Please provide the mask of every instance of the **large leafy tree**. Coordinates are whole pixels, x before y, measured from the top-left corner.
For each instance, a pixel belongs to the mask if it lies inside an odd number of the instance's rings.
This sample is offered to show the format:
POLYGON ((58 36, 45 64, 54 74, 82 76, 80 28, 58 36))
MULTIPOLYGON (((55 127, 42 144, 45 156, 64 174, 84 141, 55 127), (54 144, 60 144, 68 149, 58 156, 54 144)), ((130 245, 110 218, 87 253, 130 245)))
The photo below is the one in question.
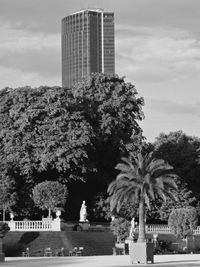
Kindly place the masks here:
MULTIPOLYGON (((93 74, 69 90, 58 87, 44 87, 34 88, 26 87, 14 89, 6 88, 0 91, 0 158, 5 169, 11 166, 13 176, 17 182, 19 195, 17 207, 22 212, 25 201, 27 208, 32 207, 30 197, 31 189, 37 184, 51 177, 64 183, 68 183, 70 195, 78 193, 81 200, 94 195, 95 187, 99 191, 106 191, 107 186, 116 174, 114 167, 122 156, 134 147, 136 151, 142 142, 142 131, 137 122, 143 118, 142 107, 144 103, 143 98, 139 97, 134 86, 116 75, 110 76, 102 74, 93 74), (85 184, 79 181, 85 179, 85 184)), ((73 200, 78 203, 77 199, 73 200)))
POLYGON ((140 153, 135 157, 131 159, 127 158, 123 158, 123 163, 119 163, 115 168, 121 172, 117 176, 116 180, 111 183, 108 188, 108 192, 110 196, 111 211, 115 210, 119 211, 123 204, 128 201, 132 201, 134 203, 139 203, 139 231, 138 242, 145 242, 145 204, 149 210, 151 208, 150 201, 152 199, 156 199, 156 197, 166 200, 166 196, 173 197, 173 190, 177 189, 174 179, 173 168, 168 164, 162 160, 155 159, 152 154, 152 152, 143 155, 140 153))
POLYGON ((179 176, 179 180, 178 184, 180 189, 186 188, 188 191, 192 191, 193 195, 198 199, 200 198, 199 190, 200 182, 199 178, 200 174, 200 165, 198 164, 198 160, 199 156, 198 149, 200 149, 200 138, 186 135, 183 131, 177 131, 175 132, 171 132, 168 134, 161 133, 156 139, 156 141, 154 144, 155 147, 154 156, 158 158, 162 158, 175 168, 174 169, 175 173, 179 176))
POLYGON ((86 147, 90 145, 90 140, 92 133, 91 128, 79 111, 75 111, 75 105, 71 95, 65 90, 59 87, 50 88, 46 87, 34 88, 24 87, 15 89, 6 88, 0 92, 0 158, 3 170, 4 176, 9 172, 15 180, 18 193, 18 202, 16 206, 17 210, 24 215, 28 215, 24 208, 29 209, 33 206, 30 197, 31 191, 35 184, 47 180, 49 176, 54 177, 53 180, 59 180, 63 182, 67 182, 73 179, 83 179, 85 173, 89 165, 86 147))
POLYGON ((197 206, 200 200, 199 188, 200 184, 199 185, 200 166, 198 163, 198 151, 200 148, 200 138, 186 135, 183 131, 178 131, 174 132, 167 134, 162 133, 156 138, 156 142, 152 145, 154 145, 154 156, 157 158, 161 158, 168 162, 172 166, 174 167, 174 172, 179 176, 176 182, 178 187, 177 192, 177 200, 175 201, 169 197, 165 203, 157 201, 154 206, 154 214, 150 213, 153 218, 155 216, 159 219, 166 221, 168 220, 169 215, 173 208, 183 208, 189 206, 197 206))

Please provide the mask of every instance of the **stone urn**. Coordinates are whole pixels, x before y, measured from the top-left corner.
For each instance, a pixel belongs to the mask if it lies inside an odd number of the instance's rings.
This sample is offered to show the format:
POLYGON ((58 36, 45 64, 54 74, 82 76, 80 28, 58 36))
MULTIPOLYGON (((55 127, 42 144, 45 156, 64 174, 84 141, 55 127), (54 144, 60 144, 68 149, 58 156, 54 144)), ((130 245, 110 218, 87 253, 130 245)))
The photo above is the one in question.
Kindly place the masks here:
POLYGON ((56 216, 59 220, 61 215, 61 210, 58 209, 56 212, 56 216))
POLYGON ((0 262, 4 262, 5 260, 5 255, 3 251, 3 238, 7 233, 10 229, 7 223, 1 222, 0 223, 0 262))
POLYGON ((10 212, 10 218, 12 222, 14 218, 14 213, 12 212, 10 212))

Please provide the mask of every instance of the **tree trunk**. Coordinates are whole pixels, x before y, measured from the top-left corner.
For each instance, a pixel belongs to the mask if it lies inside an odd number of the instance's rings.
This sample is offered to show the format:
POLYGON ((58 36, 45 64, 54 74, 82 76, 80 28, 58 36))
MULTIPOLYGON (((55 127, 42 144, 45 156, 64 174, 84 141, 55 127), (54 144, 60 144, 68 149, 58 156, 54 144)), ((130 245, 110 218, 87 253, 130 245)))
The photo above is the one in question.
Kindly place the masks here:
POLYGON ((186 252, 188 249, 188 236, 186 236, 186 252))
POLYGON ((137 242, 145 242, 145 214, 144 199, 142 198, 139 203, 139 233, 137 242))
POLYGON ((5 222, 5 208, 3 208, 3 222, 5 222))
POLYGON ((49 206, 48 215, 49 219, 51 216, 51 210, 49 206))

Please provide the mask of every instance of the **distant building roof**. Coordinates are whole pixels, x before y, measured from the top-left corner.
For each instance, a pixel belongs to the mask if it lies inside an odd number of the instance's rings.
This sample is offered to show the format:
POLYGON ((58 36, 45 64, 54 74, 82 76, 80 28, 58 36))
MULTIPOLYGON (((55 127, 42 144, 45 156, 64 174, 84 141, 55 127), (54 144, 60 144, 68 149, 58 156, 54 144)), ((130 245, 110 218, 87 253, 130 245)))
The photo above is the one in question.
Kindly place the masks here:
POLYGON ((82 9, 71 14, 69 15, 71 15, 84 12, 87 11, 100 12, 100 13, 104 11, 104 9, 100 8, 89 8, 85 9, 82 9))

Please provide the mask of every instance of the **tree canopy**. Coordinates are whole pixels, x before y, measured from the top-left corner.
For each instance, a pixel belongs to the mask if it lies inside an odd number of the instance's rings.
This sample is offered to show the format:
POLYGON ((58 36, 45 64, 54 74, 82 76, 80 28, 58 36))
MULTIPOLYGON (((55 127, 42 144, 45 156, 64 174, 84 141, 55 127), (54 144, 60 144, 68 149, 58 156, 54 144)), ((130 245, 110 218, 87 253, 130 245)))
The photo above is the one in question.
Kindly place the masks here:
POLYGON ((113 178, 113 169, 122 155, 126 154, 130 150, 130 146, 134 145, 135 151, 141 145, 142 137, 142 130, 137 122, 143 119, 144 115, 142 111, 142 107, 144 104, 144 99, 141 97, 137 97, 138 94, 135 86, 130 83, 126 83, 123 78, 121 78, 116 75, 110 76, 102 74, 94 73, 80 83, 76 84, 72 90, 74 96, 77 109, 78 109, 92 128, 93 134, 91 137, 92 147, 88 151, 91 161, 101 178, 106 180, 108 184, 113 178))
POLYGON ((155 203, 154 215, 158 218, 162 220, 168 220, 169 215, 173 208, 183 208, 189 206, 196 206, 200 199, 200 195, 198 189, 200 185, 199 181, 200 171, 200 166, 198 162, 200 145, 200 138, 186 135, 183 131, 177 131, 175 132, 171 132, 168 134, 161 133, 156 139, 156 141, 154 144, 154 156, 166 160, 169 164, 173 166, 178 178, 176 181, 178 187, 177 194, 177 202, 172 199, 168 198, 165 203, 159 202, 155 203))
POLYGON ((178 237, 185 238, 189 235, 191 235, 193 230, 196 228, 197 224, 197 213, 195 208, 187 206, 189 207, 185 208, 173 209, 169 217, 168 224, 174 234, 178 237))
POLYGON ((0 156, 3 177, 8 174, 15 179, 19 194, 17 208, 21 212, 24 205, 31 207, 31 200, 29 196, 33 187, 40 182, 47 180, 49 176, 63 183, 70 183, 69 190, 73 190, 72 185, 76 185, 76 192, 82 192, 82 183, 79 191, 78 186, 72 181, 79 180, 85 180, 88 192, 94 193, 95 187, 100 191, 105 190, 109 182, 114 179, 116 172, 114 168, 121 156, 125 155, 132 145, 137 149, 140 145, 142 138, 142 130, 137 122, 144 117, 142 110, 144 102, 143 98, 137 96, 137 91, 134 86, 116 75, 93 74, 69 90, 58 87, 48 87, 44 86, 37 88, 24 87, 15 89, 7 88, 0 91, 0 156))
POLYGON ((185 188, 181 189, 177 187, 177 191, 174 192, 174 194, 175 198, 173 198, 167 197, 166 201, 164 202, 161 200, 157 199, 157 200, 152 202, 151 205, 152 206, 151 210, 147 210, 147 219, 151 222, 159 222, 161 221, 166 223, 168 220, 169 216, 173 209, 184 208, 188 207, 189 206, 195 206, 197 202, 196 199, 193 194, 192 191, 189 191, 185 188))
POLYGON ((90 142, 90 127, 86 122, 80 112, 76 111, 72 108, 72 104, 68 99, 68 93, 64 89, 56 87, 52 88, 45 87, 33 88, 26 87, 15 89, 6 89, 2 91, 0 96, 1 102, 0 118, 1 124, 0 141, 1 139, 1 157, 6 158, 6 162, 14 162, 19 169, 21 174, 26 176, 30 180, 34 175, 34 171, 41 172, 50 169, 55 169, 60 173, 70 171, 69 176, 70 177, 77 172, 77 169, 85 168, 84 159, 87 159, 85 148, 90 142))
POLYGON ((200 149, 200 138, 189 136, 181 131, 177 131, 175 132, 171 132, 168 134, 161 134, 156 138, 156 142, 154 143, 155 149, 154 155, 158 158, 161 158, 167 161, 171 165, 173 166, 175 171, 179 178, 179 184, 185 187, 186 185, 187 190, 191 190, 195 197, 199 198, 199 190, 200 182, 199 178, 200 174, 200 166, 198 163, 199 154, 198 149, 200 149))
POLYGON ((48 216, 50 217, 51 213, 51 211, 56 211, 56 209, 62 209, 66 201, 67 195, 67 189, 64 185, 59 183, 56 181, 44 181, 44 182, 37 184, 33 189, 33 198, 35 205, 36 205, 43 210, 49 210, 49 212, 48 216))

